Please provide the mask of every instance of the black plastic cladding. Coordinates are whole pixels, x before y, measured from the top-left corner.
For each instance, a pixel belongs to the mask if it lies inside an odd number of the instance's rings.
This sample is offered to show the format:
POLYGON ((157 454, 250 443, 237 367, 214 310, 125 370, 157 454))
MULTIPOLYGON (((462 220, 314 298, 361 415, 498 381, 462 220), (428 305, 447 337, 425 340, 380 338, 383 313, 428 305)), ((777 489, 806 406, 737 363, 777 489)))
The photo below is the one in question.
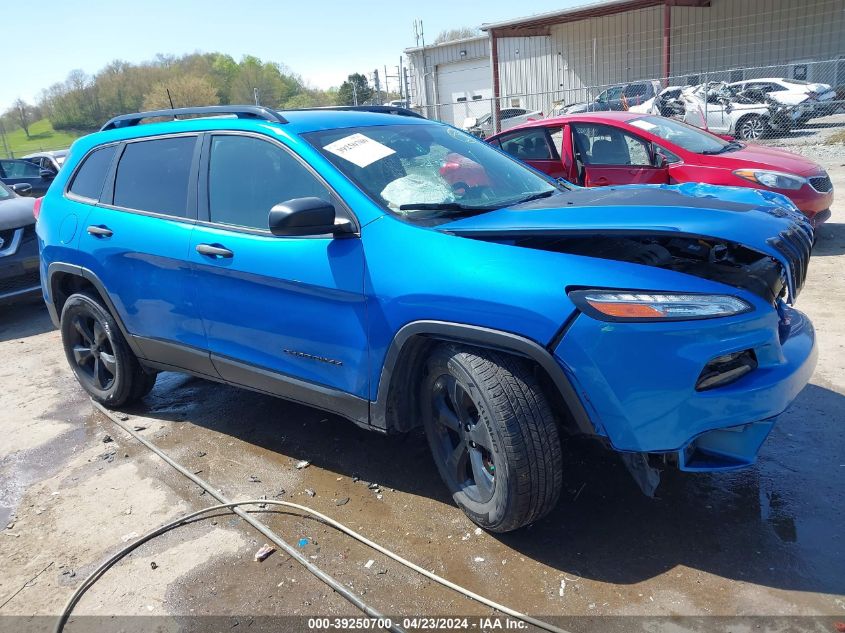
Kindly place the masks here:
POLYGON ((800 226, 796 225, 789 229, 783 231, 776 237, 771 238, 767 241, 784 255, 790 263, 788 274, 790 281, 790 285, 795 295, 790 297, 791 301, 795 301, 805 282, 813 243, 811 235, 800 226))

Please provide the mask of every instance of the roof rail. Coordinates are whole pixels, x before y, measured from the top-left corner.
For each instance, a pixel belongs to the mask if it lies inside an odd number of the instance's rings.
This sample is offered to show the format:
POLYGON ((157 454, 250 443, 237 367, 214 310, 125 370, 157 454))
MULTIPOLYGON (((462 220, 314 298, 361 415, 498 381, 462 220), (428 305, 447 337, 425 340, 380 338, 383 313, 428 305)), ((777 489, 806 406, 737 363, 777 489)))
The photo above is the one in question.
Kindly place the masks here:
POLYGON ((203 115, 207 116, 234 115, 240 119, 260 119, 266 121, 280 123, 288 123, 278 112, 262 106, 244 105, 219 105, 215 106, 191 107, 157 110, 122 115, 114 117, 104 124, 100 131, 105 131, 120 128, 135 126, 145 119, 159 117, 171 117, 175 119, 181 116, 188 116, 203 115))
POLYGON ((340 105, 338 106, 328 106, 305 108, 289 109, 292 111, 299 110, 303 111, 320 110, 357 111, 387 114, 420 118, 425 118, 420 114, 407 108, 401 107, 397 107, 386 105, 369 105, 347 106, 340 105))

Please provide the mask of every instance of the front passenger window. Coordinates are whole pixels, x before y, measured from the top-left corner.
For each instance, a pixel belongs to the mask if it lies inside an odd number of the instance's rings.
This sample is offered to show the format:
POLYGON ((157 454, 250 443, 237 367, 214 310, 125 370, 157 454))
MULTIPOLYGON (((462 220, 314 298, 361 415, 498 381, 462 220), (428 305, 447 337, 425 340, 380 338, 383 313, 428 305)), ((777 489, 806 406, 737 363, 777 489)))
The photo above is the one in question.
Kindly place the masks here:
POLYGON ((2 161, 2 165, 6 178, 40 178, 40 169, 38 165, 24 160, 10 160, 8 161, 2 161))
POLYGON ((287 151, 272 143, 254 137, 234 135, 219 135, 212 138, 208 177, 209 218, 212 222, 257 229, 267 230, 270 209, 277 204, 294 198, 317 197, 327 201, 333 201, 331 193, 312 173, 287 151))
POLYGON ((627 166, 651 166, 651 160, 648 145, 641 139, 615 128, 603 125, 573 124, 573 139, 580 158, 586 165, 627 166))

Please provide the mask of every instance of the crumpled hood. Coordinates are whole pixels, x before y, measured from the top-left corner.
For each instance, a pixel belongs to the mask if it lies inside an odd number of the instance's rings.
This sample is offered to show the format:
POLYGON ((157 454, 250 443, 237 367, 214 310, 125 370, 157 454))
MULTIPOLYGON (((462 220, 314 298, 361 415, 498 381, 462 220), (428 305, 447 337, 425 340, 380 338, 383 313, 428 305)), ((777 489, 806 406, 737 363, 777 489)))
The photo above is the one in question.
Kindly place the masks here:
MULTIPOLYGON (((633 185, 597 188, 577 188, 551 197, 458 220, 438 226, 438 230, 466 237, 497 240, 516 239, 530 235, 625 234, 672 234, 720 239, 740 244, 775 258, 789 270, 797 266, 775 242, 787 232, 805 244, 813 244, 813 228, 789 199, 777 193, 749 188, 727 187, 686 182, 680 185, 633 185)), ((797 293, 792 276, 805 274, 807 270, 793 271, 790 280, 790 294, 794 298, 797 293)))
POLYGON ((0 230, 4 230, 17 228, 35 223, 33 212, 33 207, 35 202, 35 198, 21 197, 14 197, 8 199, 0 200, 0 230))

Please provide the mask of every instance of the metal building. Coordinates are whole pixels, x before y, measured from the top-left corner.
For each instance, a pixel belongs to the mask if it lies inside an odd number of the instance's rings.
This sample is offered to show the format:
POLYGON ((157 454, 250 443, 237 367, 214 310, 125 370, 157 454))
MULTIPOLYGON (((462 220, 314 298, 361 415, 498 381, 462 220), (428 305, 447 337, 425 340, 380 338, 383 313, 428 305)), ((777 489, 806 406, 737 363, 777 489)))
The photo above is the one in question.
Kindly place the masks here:
POLYGON ((486 103, 487 111, 517 106, 549 112, 555 102, 571 103, 591 99, 609 85, 643 79, 658 79, 668 85, 774 76, 845 85, 845 0, 607 0, 571 9, 481 25, 488 39, 479 38, 408 51, 412 75, 420 86, 413 98, 416 103, 438 112, 439 118, 454 122, 459 95, 475 105, 474 117, 486 103), (482 84, 485 49, 488 84, 482 84), (484 98, 486 89, 493 98, 485 103, 484 98))
POLYGON ((422 108, 425 116, 458 125, 471 114, 472 104, 485 103, 488 111, 493 94, 490 61, 489 35, 485 35, 441 44, 406 49, 410 81, 409 90, 411 103, 422 108))

